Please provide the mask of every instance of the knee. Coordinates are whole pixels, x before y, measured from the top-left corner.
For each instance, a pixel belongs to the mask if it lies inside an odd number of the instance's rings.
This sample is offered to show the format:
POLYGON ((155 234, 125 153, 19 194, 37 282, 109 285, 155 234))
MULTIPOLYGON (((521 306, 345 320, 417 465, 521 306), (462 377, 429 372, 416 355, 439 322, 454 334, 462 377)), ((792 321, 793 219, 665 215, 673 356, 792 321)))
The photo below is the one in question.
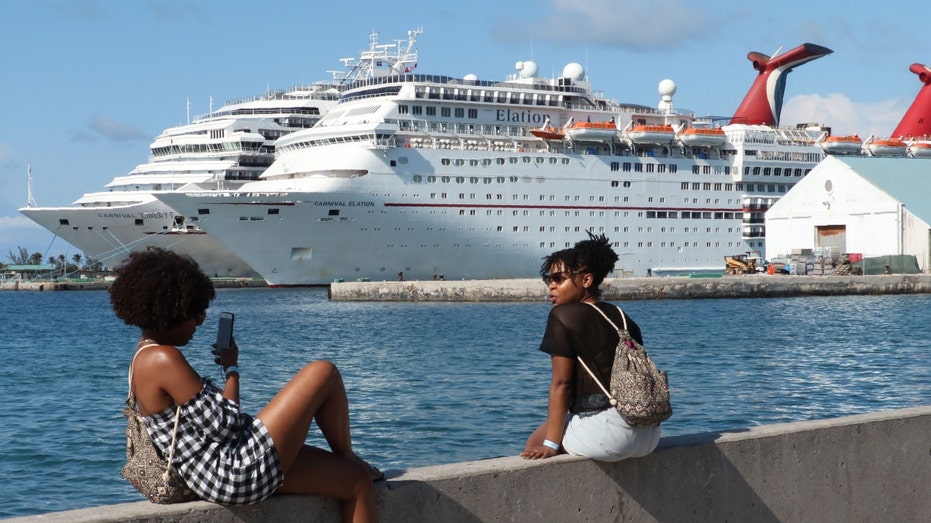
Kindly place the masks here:
POLYGON ((327 360, 316 360, 307 364, 301 371, 301 373, 313 376, 317 378, 322 378, 328 381, 335 378, 341 378, 339 371, 335 364, 327 360))

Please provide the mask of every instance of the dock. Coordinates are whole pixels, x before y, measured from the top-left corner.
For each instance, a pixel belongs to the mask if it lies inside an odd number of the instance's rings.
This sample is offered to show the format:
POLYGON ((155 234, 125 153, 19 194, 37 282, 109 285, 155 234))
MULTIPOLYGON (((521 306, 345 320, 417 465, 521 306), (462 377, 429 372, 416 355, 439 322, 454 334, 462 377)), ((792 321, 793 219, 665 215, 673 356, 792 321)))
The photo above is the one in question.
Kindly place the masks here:
MULTIPOLYGON (((931 293, 931 274, 902 274, 863 276, 798 276, 761 274, 728 276, 608 278, 602 283, 603 299, 610 301, 672 299, 751 298, 781 297, 903 294, 931 293)), ((334 301, 406 301, 429 302, 494 302, 545 301, 547 294, 546 288, 539 278, 507 280, 335 282, 330 285, 330 299, 334 301)))

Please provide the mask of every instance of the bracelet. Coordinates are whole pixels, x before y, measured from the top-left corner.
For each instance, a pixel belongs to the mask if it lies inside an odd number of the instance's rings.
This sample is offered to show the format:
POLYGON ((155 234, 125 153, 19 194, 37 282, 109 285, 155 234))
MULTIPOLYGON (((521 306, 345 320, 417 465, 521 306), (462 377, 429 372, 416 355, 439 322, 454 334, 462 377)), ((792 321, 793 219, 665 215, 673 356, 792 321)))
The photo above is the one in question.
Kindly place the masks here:
POLYGON ((239 376, 239 369, 237 365, 232 365, 224 368, 224 374, 227 379, 229 378, 230 374, 235 373, 239 376))
POLYGON ((557 451, 559 450, 560 446, 559 444, 547 439, 543 440, 543 445, 557 451))

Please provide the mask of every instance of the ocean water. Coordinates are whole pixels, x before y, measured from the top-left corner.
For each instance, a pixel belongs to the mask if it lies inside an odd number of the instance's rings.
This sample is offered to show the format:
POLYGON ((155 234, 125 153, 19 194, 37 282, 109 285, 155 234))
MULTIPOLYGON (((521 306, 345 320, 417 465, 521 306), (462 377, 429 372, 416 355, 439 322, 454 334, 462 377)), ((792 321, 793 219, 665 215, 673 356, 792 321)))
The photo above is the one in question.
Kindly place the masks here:
MULTIPOLYGON (((184 352, 200 372, 220 376, 209 353, 219 310, 236 313, 236 339, 241 348, 242 406, 254 415, 305 362, 323 357, 341 368, 350 398, 352 427, 356 451, 391 475, 408 468, 518 454, 529 432, 544 420, 549 376, 549 358, 537 350, 549 308, 549 303, 329 303, 324 289, 220 289, 198 334, 184 352)), ((648 351, 669 374, 675 414, 663 427, 664 435, 728 431, 779 422, 816 419, 931 404, 931 356, 927 341, 931 330, 931 295, 900 295, 771 299, 635 301, 619 303, 641 325, 648 351)), ((0 293, 0 399, 0 518, 12 517, 143 499, 118 475, 125 456, 123 405, 126 393, 126 371, 139 333, 114 318, 105 291, 0 293)), ((325 447, 314 426, 308 442, 325 447)))

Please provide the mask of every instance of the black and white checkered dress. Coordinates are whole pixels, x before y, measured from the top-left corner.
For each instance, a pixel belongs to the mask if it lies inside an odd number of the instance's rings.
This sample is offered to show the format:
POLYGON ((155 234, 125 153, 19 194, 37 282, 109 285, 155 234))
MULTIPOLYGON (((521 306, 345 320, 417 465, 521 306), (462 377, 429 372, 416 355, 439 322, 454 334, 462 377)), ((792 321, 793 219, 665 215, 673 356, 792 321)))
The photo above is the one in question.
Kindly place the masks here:
MULTIPOLYGON (((204 387, 194 398, 182 405, 175 452, 173 461, 190 488, 204 500, 224 504, 246 504, 260 501, 273 493, 280 487, 284 478, 273 442, 265 426, 260 420, 240 411, 239 404, 222 397, 222 391, 207 377, 203 377, 204 387)), ((174 425, 175 409, 173 405, 167 409, 145 419, 148 432, 156 447, 167 457, 174 425)))

